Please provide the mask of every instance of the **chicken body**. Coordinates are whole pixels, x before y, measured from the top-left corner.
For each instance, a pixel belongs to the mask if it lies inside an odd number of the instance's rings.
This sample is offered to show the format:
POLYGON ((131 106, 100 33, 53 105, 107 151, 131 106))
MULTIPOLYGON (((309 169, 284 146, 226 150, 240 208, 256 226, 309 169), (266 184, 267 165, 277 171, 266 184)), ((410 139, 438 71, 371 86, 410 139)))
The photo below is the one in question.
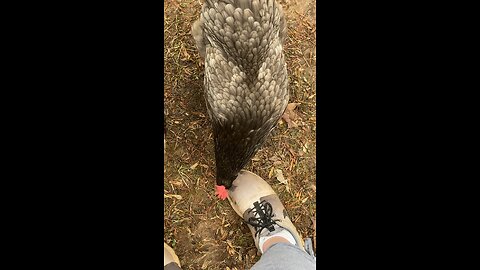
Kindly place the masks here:
POLYGON ((203 5, 200 19, 195 22, 192 28, 192 33, 200 54, 205 59, 205 74, 204 81, 207 110, 212 123, 214 135, 217 185, 228 189, 240 170, 248 163, 265 141, 267 136, 275 126, 286 108, 289 100, 287 70, 283 50, 283 46, 286 34, 286 25, 283 11, 280 5, 272 0, 207 0, 203 5))

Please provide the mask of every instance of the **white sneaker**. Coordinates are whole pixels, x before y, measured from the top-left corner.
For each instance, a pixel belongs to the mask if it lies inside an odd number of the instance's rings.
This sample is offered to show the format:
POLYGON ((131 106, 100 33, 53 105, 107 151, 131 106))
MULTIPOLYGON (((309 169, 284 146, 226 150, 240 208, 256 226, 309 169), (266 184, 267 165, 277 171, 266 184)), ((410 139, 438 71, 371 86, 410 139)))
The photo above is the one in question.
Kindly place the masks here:
POLYGON ((274 236, 281 236, 294 244, 305 250, 302 238, 294 226, 278 196, 268 183, 254 173, 244 170, 242 170, 232 184, 232 187, 228 190, 229 194, 228 198, 232 207, 238 215, 244 219, 251 231, 257 248, 262 252, 261 247, 265 241, 274 236))

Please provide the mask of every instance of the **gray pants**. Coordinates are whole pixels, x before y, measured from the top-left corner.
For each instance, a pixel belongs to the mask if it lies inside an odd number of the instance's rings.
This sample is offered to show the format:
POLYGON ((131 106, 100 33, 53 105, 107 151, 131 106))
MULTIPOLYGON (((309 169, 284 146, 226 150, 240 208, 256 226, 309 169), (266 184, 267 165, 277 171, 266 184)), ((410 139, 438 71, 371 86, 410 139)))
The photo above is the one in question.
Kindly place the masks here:
MULTIPOLYGON (((298 247, 294 245, 286 243, 277 243, 268 248, 262 256, 260 260, 250 269, 253 270, 278 270, 303 270, 316 269, 315 260, 308 254, 304 251, 298 247)), ((173 262, 164 267, 165 270, 182 270, 176 263, 173 262)))
POLYGON ((291 270, 316 269, 316 264, 314 259, 307 253, 298 247, 294 245, 286 243, 277 243, 268 248, 257 263, 250 270, 269 270, 273 269, 286 270, 291 270))

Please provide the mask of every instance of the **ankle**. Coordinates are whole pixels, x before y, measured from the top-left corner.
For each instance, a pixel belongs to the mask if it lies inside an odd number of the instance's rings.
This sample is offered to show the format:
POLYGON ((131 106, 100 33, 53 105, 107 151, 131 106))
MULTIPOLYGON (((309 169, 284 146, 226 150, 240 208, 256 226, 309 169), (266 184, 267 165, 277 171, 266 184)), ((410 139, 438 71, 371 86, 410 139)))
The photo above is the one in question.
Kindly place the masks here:
POLYGON ((269 248, 275 244, 278 243, 289 243, 293 245, 297 245, 296 241, 292 234, 287 230, 284 229, 279 232, 269 236, 259 238, 259 244, 260 252, 263 253, 269 248))
POLYGON ((281 236, 275 236, 271 238, 270 238, 264 242, 261 248, 261 252, 263 253, 269 248, 273 245, 277 243, 290 243, 290 241, 285 238, 281 236))

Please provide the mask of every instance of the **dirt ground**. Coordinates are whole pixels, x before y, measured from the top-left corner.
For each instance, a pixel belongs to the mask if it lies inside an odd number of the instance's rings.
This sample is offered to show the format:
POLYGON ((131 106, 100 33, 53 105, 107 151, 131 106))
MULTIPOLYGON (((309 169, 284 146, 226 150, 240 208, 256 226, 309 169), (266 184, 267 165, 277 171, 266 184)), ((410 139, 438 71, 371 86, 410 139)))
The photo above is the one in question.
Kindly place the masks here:
MULTIPOLYGON (((181 261, 183 269, 248 269, 260 258, 248 228, 231 208, 227 200, 221 201, 214 195, 215 175, 215 167, 212 129, 209 121, 203 96, 203 67, 190 32, 192 23, 198 18, 201 5, 200 0, 165 0, 164 13, 164 79, 164 101, 166 113, 166 149, 164 169, 164 199, 165 203, 164 216, 165 242, 173 247, 181 261)), ((316 26, 315 1, 304 1, 284 0, 279 2, 283 7, 287 18, 288 36, 284 49, 287 61, 289 77, 290 104, 285 116, 280 122, 263 147, 256 155, 246 168, 264 178, 278 194, 297 228, 304 238, 309 237, 316 239, 315 219, 316 215, 316 80, 315 76, 316 54, 316 26), (280 169, 286 181, 278 181, 280 169)), ((314 246, 316 251, 316 240, 314 246)))

